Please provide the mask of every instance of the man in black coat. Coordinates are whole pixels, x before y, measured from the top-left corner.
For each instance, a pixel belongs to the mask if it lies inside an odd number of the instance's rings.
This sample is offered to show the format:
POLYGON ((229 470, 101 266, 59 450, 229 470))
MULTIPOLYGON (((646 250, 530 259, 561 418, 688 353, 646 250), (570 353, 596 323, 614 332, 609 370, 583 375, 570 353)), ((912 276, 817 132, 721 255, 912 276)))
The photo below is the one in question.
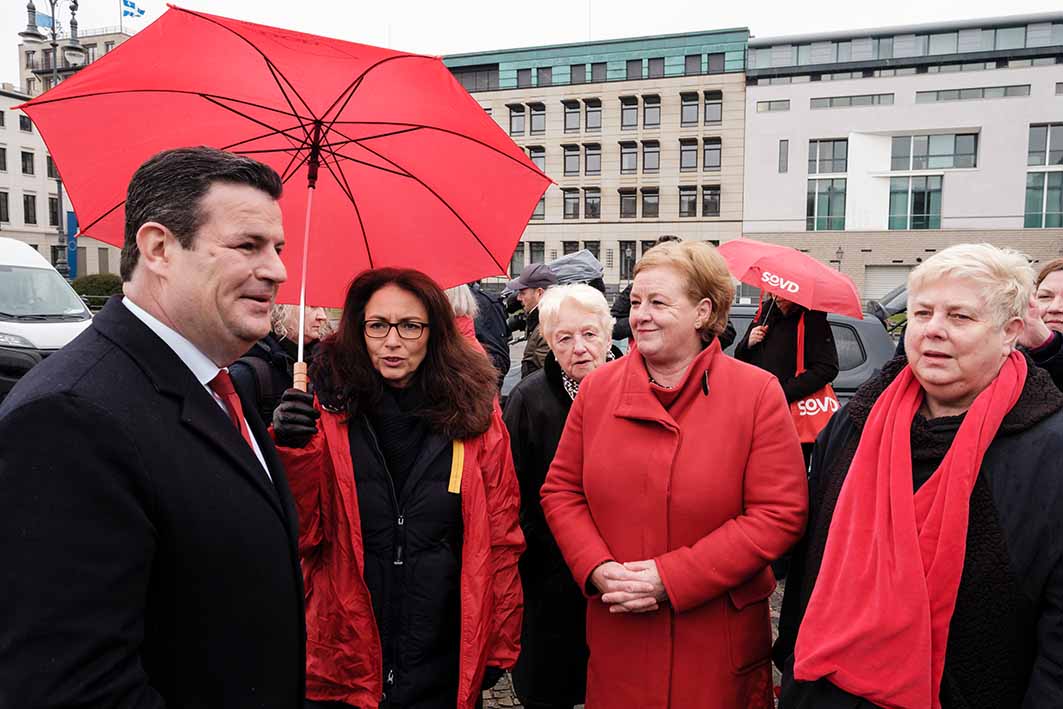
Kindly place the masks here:
POLYGON ((140 167, 130 183, 126 204, 126 230, 121 265, 125 296, 112 298, 80 337, 27 374, 0 409, 0 707, 73 707, 226 709, 301 708, 304 694, 305 642, 296 514, 282 467, 246 391, 233 392, 225 368, 269 330, 269 310, 278 285, 287 277, 278 256, 284 240, 279 205, 282 182, 274 170, 252 160, 208 148, 187 148, 160 153, 140 167))
POLYGON ((511 363, 509 348, 510 333, 507 323, 506 311, 500 297, 490 295, 484 291, 478 282, 470 283, 470 288, 477 302, 478 311, 474 321, 476 337, 484 348, 499 374, 498 383, 500 390, 511 363))

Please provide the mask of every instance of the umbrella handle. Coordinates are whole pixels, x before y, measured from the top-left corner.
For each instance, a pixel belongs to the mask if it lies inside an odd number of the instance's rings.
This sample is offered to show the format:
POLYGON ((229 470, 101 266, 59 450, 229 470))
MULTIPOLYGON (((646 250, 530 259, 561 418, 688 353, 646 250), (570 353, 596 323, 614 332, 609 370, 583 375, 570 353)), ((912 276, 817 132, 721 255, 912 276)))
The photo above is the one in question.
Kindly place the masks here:
POLYGON ((307 391, 308 378, 307 373, 307 363, 302 361, 294 362, 293 371, 293 388, 303 392, 307 391))

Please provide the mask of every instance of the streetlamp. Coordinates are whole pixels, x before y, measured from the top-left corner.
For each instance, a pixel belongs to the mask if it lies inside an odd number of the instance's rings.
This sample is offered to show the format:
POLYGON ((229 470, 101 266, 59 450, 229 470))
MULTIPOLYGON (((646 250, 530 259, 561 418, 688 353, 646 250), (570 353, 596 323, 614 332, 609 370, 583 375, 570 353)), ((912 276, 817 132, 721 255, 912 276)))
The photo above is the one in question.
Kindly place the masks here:
POLYGON ((842 269, 842 261, 844 254, 843 248, 840 245, 835 252, 836 259, 838 266, 838 270, 841 271, 842 269))
MULTIPOLYGON (((63 57, 67 68, 79 68, 86 53, 78 41, 76 13, 78 9, 78 0, 71 0, 69 4, 70 18, 69 22, 70 34, 63 46, 63 57)), ((57 192, 58 209, 57 220, 58 244, 58 254, 54 264, 57 271, 64 277, 69 276, 66 235, 63 222, 63 193, 62 182, 57 170, 55 176, 57 192)), ((51 18, 50 37, 51 55, 50 60, 51 68, 52 88, 59 83, 59 63, 56 8, 62 0, 45 0, 49 6, 49 13, 51 18)), ((33 0, 27 2, 27 28, 18 35, 28 44, 43 44, 48 37, 39 31, 36 21, 36 10, 33 0)))

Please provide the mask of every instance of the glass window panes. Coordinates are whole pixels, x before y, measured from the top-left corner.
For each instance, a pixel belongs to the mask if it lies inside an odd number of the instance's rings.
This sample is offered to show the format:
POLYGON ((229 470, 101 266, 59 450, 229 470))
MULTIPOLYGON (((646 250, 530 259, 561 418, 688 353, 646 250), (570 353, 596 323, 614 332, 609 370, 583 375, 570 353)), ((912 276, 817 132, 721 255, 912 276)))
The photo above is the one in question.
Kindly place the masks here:
POLYGON ((804 44, 797 47, 797 65, 802 66, 807 65, 811 63, 811 46, 808 44, 804 44))
POLYGON ((697 94, 691 93, 685 93, 681 95, 681 126, 696 126, 698 122, 698 98, 697 94))
POLYGON ((642 191, 642 214, 643 218, 659 218, 659 190, 656 188, 644 188, 642 191))
POLYGON ((642 79, 643 65, 641 58, 626 61, 626 78, 629 80, 635 80, 642 79))
POLYGON ((655 173, 659 171, 660 165, 660 147, 658 141, 643 141, 643 173, 655 173))
POLYGON ((648 128, 659 127, 661 118, 660 96, 643 96, 643 127, 648 128))
POLYGON ((517 88, 526 88, 531 86, 531 71, 530 67, 525 69, 518 69, 517 74, 517 88))
POLYGON ((601 195, 599 188, 584 188, 584 216, 588 219, 596 219, 600 218, 601 195))
POLYGON ((958 32, 948 32, 950 33, 932 34, 929 38, 928 52, 930 55, 951 54, 956 54, 958 45, 958 32))
POLYGON ((720 214, 720 187, 717 185, 702 186, 702 217, 718 217, 720 214))
POLYGON ((781 174, 788 172, 788 140, 786 139, 779 140, 778 153, 778 172, 781 174))
POLYGON ((5 223, 10 222, 10 216, 8 194, 6 191, 0 191, 0 221, 5 223))
POLYGON ((679 189, 679 217, 697 217, 697 194, 698 188, 695 186, 681 186, 679 189))
POLYGON ((545 172, 545 148, 540 146, 529 146, 528 149, 529 156, 531 160, 541 171, 545 172))
MULTIPOLYGON (((720 123, 722 120, 722 106, 723 100, 721 91, 706 91, 704 94, 704 123, 707 125, 720 123)), ((694 119, 696 123, 696 115, 694 119)))
POLYGON ((810 231, 831 230, 845 230, 845 214, 846 180, 842 178, 836 179, 826 179, 808 180, 806 207, 806 229, 810 231))
POLYGON ((660 78, 664 76, 664 71, 665 67, 664 58, 650 58, 648 62, 648 74, 649 78, 660 78))
POLYGON ((37 223, 36 214, 36 195, 30 194, 23 194, 23 220, 24 224, 31 225, 37 223))
POLYGON ((645 240, 640 243, 641 251, 642 256, 645 256, 648 251, 653 248, 656 244, 656 240, 645 240))
POLYGON ((854 369, 864 363, 866 357, 855 330, 850 326, 834 323, 830 323, 838 358, 838 366, 841 371, 846 371, 854 369))
POLYGON ((27 116, 23 114, 19 114, 19 126, 21 131, 28 132, 32 132, 32 124, 31 119, 27 116))
POLYGON ((938 175, 891 178, 890 189, 889 217, 888 224, 890 229, 906 229, 919 230, 940 228, 942 193, 942 176, 938 175))
POLYGON ((6 147, 0 146, 0 172, 7 172, 7 152, 6 147))
POLYGON ((977 134, 944 134, 938 135, 896 136, 892 139, 891 156, 891 170, 910 170, 965 168, 974 168, 977 163, 977 134))
POLYGON ((538 103, 533 104, 529 104, 530 112, 530 131, 531 135, 540 135, 545 133, 546 127, 546 113, 544 104, 538 103))
POLYGON ((511 258, 509 270, 509 274, 514 277, 520 273, 524 266, 524 262, 525 244, 522 242, 518 242, 511 258))
POLYGON ((725 53, 710 53, 707 58, 708 60, 708 73, 712 74, 719 73, 723 73, 725 70, 725 53))
POLYGON ((579 219, 579 205, 580 199, 579 190, 575 189, 563 189, 563 219, 579 219))
POLYGON ((580 114, 581 112, 579 102, 575 101, 566 101, 563 103, 564 109, 564 132, 568 133, 580 131, 580 114))
POLYGON ((548 86, 552 85, 552 67, 539 67, 537 70, 537 86, 548 86))
POLYGON ((704 138, 703 169, 707 171, 715 171, 720 169, 721 163, 722 144, 720 138, 704 138))
POLYGON ((596 259, 600 259, 600 241, 583 241, 583 248, 589 251, 596 259))
POLYGON ((545 195, 543 195, 537 203, 535 207, 531 218, 537 220, 541 220, 545 218, 545 195))
POLYGON ((619 271, 621 280, 629 280, 633 278, 633 272, 637 257, 636 241, 619 241, 619 271))
POLYGON ((586 64, 570 65, 570 83, 575 84, 586 83, 586 64))
POLYGON ((25 175, 33 175, 35 171, 34 168, 34 156, 33 152, 23 151, 21 153, 21 172, 25 175))
POLYGON ((1026 202, 1024 226, 1030 228, 1060 228, 1063 224, 1063 172, 1037 172, 1027 174, 1026 202))
POLYGON ((545 243, 540 241, 529 242, 529 256, 530 254, 529 263, 545 263, 545 243))
POLYGON ((584 101, 585 109, 585 131, 601 131, 601 102, 597 99, 588 99, 584 101))
POLYGON ((1024 48, 1026 40, 1026 29, 1023 25, 1018 27, 996 29, 996 36, 995 49, 999 50, 1024 48))
POLYGON ((49 217, 49 226, 58 226, 59 222, 59 202, 57 197, 48 197, 49 217))
POLYGON ((524 135, 526 131, 525 126, 525 110, 524 106, 511 105, 509 108, 510 113, 509 118, 509 131, 510 135, 524 135))
POLYGON ((629 130, 637 128, 638 122, 638 101, 636 97, 621 97, 620 101, 621 105, 621 130, 629 130))
POLYGON ((910 169, 912 136, 896 136, 892 138, 891 153, 891 170, 906 170, 910 169))
POLYGON ((680 140, 680 171, 688 172, 697 170, 697 139, 680 140))
POLYGON ((837 140, 812 140, 809 144, 809 174, 836 173, 843 173, 847 171, 847 138, 837 140))
POLYGON ((621 156, 621 161, 620 170, 621 174, 634 174, 637 170, 637 144, 633 142, 620 142, 621 156))
POLYGON ((50 155, 46 155, 46 174, 48 178, 54 179, 58 178, 58 174, 53 160, 50 155))
POLYGON ((1045 165, 1047 154, 1047 138, 1049 129, 1049 125, 1031 125, 1029 129, 1028 160, 1028 165, 1036 166, 1045 165))
POLYGON ((693 55, 686 55, 684 63, 684 71, 686 75, 696 75, 701 73, 702 69, 702 58, 700 54, 693 55))
POLYGON ((562 241, 562 253, 566 255, 574 253, 579 250, 579 241, 562 241))
POLYGON ((585 175, 600 175, 601 171, 601 148, 600 144, 587 144, 584 146, 585 156, 585 175))
POLYGON ((563 145, 563 173, 567 176, 578 175, 580 168, 580 148, 576 145, 563 145))
POLYGON ((607 62, 600 62, 598 63, 592 63, 591 66, 592 82, 604 82, 607 78, 607 62))
POLYGON ((1044 216, 1043 211, 1045 178, 1047 173, 1041 172, 1032 172, 1027 174, 1024 226, 1028 228, 1039 228, 1043 227, 1044 216))
POLYGON ((875 39, 873 49, 875 59, 888 59, 893 58, 893 37, 881 37, 875 39))
POLYGON ((631 189, 619 190, 619 214, 620 218, 636 218, 637 196, 635 190, 631 189))

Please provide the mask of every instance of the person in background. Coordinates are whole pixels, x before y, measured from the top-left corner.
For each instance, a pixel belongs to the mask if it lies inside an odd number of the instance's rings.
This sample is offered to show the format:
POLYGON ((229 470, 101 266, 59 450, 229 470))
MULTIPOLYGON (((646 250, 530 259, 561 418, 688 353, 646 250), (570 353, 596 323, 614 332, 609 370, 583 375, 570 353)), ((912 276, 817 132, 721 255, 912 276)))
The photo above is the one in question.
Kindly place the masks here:
POLYGON ((1063 390, 1063 258, 1050 261, 1043 266, 1036 279, 1033 299, 1026 318, 1026 326, 1018 343, 1024 347, 1034 363, 1050 373, 1057 387, 1063 390))
POLYGON ((427 275, 414 270, 383 268, 360 273, 349 287, 337 334, 321 343, 309 373, 317 397, 291 389, 274 412, 274 434, 299 509, 301 553, 307 593, 307 697, 309 706, 439 709, 473 709, 481 696, 518 658, 522 600, 517 563, 524 546, 518 520, 519 492, 513 469, 508 435, 496 403, 495 371, 475 342, 459 333, 448 297, 427 275))
POLYGON ((550 348, 542 336, 539 326, 539 316, 537 309, 540 300, 547 289, 557 284, 557 277, 547 265, 536 263, 527 265, 518 277, 507 283, 507 288, 516 292, 516 297, 520 302, 527 317, 526 332, 526 344, 521 365, 521 379, 542 368, 550 348))
POLYGON ((776 585, 769 564, 793 545, 803 533, 807 501, 807 487, 797 435, 778 381, 768 373, 724 355, 716 336, 724 329, 735 290, 724 259, 706 242, 663 243, 648 251, 636 265, 630 318, 638 346, 624 357, 583 377, 541 493, 546 520, 577 583, 588 595, 587 634, 590 651, 587 696, 588 707, 669 707, 675 709, 768 709, 775 705, 772 690, 770 597, 776 585))
POLYGON ((475 318, 475 328, 476 338, 484 348, 498 372, 498 385, 500 390, 511 363, 509 347, 510 332, 507 323, 507 318, 504 304, 499 296, 493 296, 484 291, 478 282, 468 284, 477 303, 477 314, 475 318))
POLYGON ((980 709, 1059 707, 1063 690, 1063 541, 1059 510, 1063 508, 1063 393, 1016 348, 1031 297, 1033 272, 1023 255, 986 244, 959 244, 931 256, 909 274, 906 352, 863 386, 820 434, 812 463, 814 479, 808 534, 794 552, 792 572, 787 582, 774 658, 782 670, 782 709, 870 709, 874 707, 980 709))
POLYGON ((243 415, 252 405, 248 394, 235 389, 225 368, 270 330, 270 306, 287 273, 279 255, 285 243, 280 205, 282 179, 272 168, 245 157, 205 147, 165 150, 146 161, 132 174, 125 202, 125 240, 120 259, 124 295, 112 297, 79 338, 29 371, 0 406, 0 639, 0 707, 105 707, 235 709, 288 709, 302 707, 305 663, 304 597, 297 550, 297 516, 282 465, 259 417, 243 415))
MULTIPOLYGON (((297 305, 273 305, 271 313, 271 332, 261 339, 242 357, 229 367, 230 375, 237 385, 254 394, 256 411, 267 425, 272 422, 273 412, 285 391, 293 386, 293 367, 298 355, 299 310, 297 305)), ((304 361, 309 362, 317 344, 330 330, 325 308, 306 306, 303 331, 304 347, 304 361)))
POLYGON ((514 463, 521 490, 521 526, 528 546, 519 563, 526 608, 522 631, 521 654, 512 673, 515 692, 526 709, 569 709, 585 700, 588 655, 585 629, 586 601, 580 588, 573 580, 544 517, 539 494, 565 426, 566 419, 584 377, 617 355, 610 351, 612 320, 604 295, 587 284, 568 284, 550 288, 539 303, 540 327, 550 348, 543 368, 519 382, 509 396, 503 416, 510 434, 514 463))

